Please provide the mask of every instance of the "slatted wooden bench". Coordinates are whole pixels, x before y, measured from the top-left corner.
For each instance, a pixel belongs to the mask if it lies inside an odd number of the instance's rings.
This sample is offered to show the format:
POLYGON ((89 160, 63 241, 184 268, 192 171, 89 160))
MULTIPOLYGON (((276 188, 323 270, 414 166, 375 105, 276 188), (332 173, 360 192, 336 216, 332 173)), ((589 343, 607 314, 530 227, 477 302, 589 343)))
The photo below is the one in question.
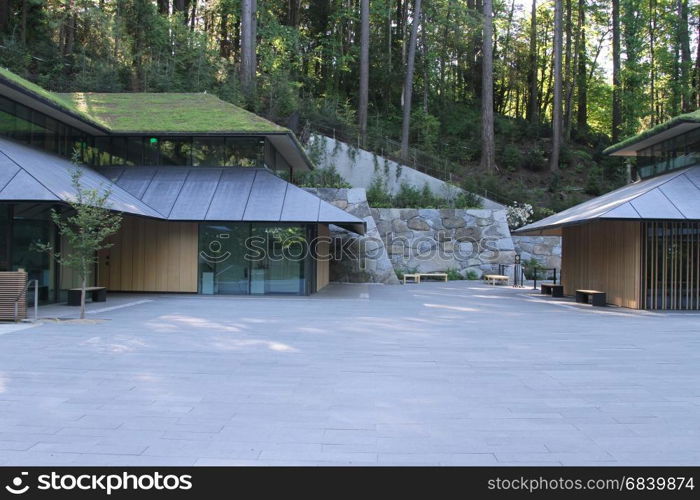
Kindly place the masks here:
POLYGON ((541 283, 541 294, 548 294, 553 296, 551 297, 564 297, 564 289, 563 285, 559 284, 549 283, 541 283))
POLYGON ((509 278, 508 276, 504 275, 490 274, 486 274, 488 275, 484 275, 484 280, 485 282, 495 286, 497 283, 508 284, 509 278))
MULTIPOLYGON (((86 298, 89 294, 93 302, 106 302, 106 287, 86 287, 86 298)), ((68 290, 68 306, 80 306, 81 300, 81 288, 73 288, 68 290)))
POLYGON ((446 282, 448 281, 448 277, 447 273, 419 273, 419 282, 426 278, 429 279, 433 278, 437 279, 440 279, 446 282))
POLYGON ((601 291, 593 290, 576 290, 576 303, 589 303, 589 296, 591 300, 590 303, 594 306, 606 306, 607 302, 606 297, 606 293, 601 291))

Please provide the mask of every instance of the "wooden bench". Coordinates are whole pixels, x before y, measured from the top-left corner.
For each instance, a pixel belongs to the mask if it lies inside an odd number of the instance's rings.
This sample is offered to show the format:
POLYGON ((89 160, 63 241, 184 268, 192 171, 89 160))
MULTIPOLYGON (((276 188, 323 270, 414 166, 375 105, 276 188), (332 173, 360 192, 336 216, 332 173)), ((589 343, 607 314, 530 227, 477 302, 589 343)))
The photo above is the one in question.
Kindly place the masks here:
POLYGON ((601 291, 593 290, 576 290, 576 303, 589 303, 589 296, 591 299, 591 304, 594 306, 606 306, 607 302, 606 297, 606 293, 601 291))
POLYGON ((484 275, 484 280, 485 282, 495 286, 497 282, 502 283, 507 285, 509 280, 509 277, 504 275, 490 274, 486 274, 488 275, 484 275))
POLYGON ((419 278, 419 282, 426 278, 435 278, 440 279, 446 282, 448 281, 448 277, 447 273, 420 273, 418 274, 419 278))
POLYGON ((404 274, 403 277, 403 284, 407 284, 407 280, 413 280, 414 283, 420 283, 420 274, 404 274))
POLYGON ((548 294, 553 296, 551 297, 564 297, 564 289, 563 285, 559 284, 549 283, 541 283, 541 294, 548 294))
MULTIPOLYGON (((86 287, 86 298, 89 294, 93 302, 106 302, 106 287, 86 287)), ((67 304, 70 306, 80 306, 81 300, 81 288, 73 288, 68 290, 68 300, 67 304)))

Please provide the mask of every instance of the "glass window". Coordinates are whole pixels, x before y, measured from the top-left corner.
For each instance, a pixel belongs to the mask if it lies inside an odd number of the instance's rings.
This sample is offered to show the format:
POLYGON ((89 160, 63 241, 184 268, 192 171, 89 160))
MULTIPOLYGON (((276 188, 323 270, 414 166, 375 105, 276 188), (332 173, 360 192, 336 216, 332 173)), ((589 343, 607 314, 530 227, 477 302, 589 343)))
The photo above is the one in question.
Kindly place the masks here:
POLYGON ((5 204, 0 204, 0 271, 9 271, 9 260, 11 239, 10 230, 10 224, 9 205, 5 204))
POLYGON ((14 102, 0 96, 0 134, 11 137, 14 137, 16 130, 16 123, 14 102))
POLYGON ((192 139, 191 137, 165 137, 160 139, 160 164, 168 166, 176 166, 191 165, 192 139))
POLYGON ((224 165, 225 149, 225 137, 195 137, 193 141, 192 156, 192 164, 195 166, 220 166, 224 165))

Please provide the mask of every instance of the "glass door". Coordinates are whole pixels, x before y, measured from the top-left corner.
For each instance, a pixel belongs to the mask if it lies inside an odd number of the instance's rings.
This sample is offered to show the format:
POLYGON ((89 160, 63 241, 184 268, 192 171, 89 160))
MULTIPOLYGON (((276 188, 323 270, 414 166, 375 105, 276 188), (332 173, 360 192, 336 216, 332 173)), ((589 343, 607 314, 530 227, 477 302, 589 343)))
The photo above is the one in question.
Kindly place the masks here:
POLYGON ((199 240, 200 294, 250 294, 250 270, 245 258, 245 242, 249 234, 249 224, 221 225, 208 225, 202 224, 200 228, 199 240))

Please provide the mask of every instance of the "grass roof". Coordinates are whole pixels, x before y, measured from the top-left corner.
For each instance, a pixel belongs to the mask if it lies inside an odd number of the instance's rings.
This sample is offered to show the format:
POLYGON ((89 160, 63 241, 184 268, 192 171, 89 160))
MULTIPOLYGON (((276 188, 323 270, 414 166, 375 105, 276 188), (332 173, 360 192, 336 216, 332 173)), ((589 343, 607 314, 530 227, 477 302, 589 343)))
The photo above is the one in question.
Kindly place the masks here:
POLYGON ((228 132, 251 133, 263 133, 288 132, 286 129, 245 110, 222 100, 212 94, 200 93, 73 93, 58 95, 63 99, 71 103, 73 107, 103 123, 111 131, 121 133, 155 133, 159 132, 172 133, 223 133, 228 132))
POLYGON ((100 126, 116 133, 271 133, 288 132, 288 130, 243 109, 221 100, 213 94, 196 93, 52 93, 4 68, 0 68, 0 81, 4 80, 62 111, 71 113, 92 124, 100 126))
POLYGON ((610 154, 633 145, 636 143, 660 133, 682 123, 700 123, 700 109, 695 111, 677 116, 650 129, 628 138, 609 147, 602 152, 605 154, 610 154))
POLYGON ((12 72, 5 68, 0 67, 0 81, 4 80, 22 89, 27 93, 35 96, 61 110, 69 112, 79 116, 82 119, 91 123, 104 126, 92 117, 75 108, 70 101, 65 100, 57 94, 50 92, 28 80, 12 72))

